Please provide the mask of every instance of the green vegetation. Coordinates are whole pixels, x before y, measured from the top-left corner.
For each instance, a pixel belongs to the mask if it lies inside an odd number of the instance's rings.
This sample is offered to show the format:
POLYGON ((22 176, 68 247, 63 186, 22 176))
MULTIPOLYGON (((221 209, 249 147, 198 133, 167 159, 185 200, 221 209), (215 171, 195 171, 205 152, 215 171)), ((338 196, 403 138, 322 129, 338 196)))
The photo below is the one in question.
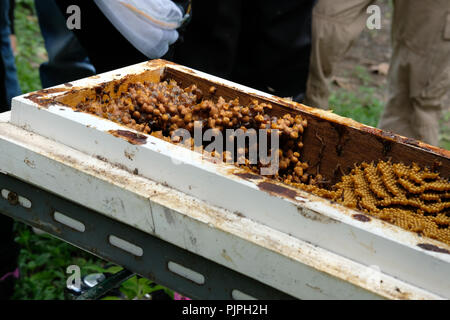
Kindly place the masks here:
POLYGON ((41 89, 41 84, 39 76, 39 65, 43 62, 47 60, 47 56, 37 19, 35 12, 33 0, 16 0, 15 21, 15 25, 17 41, 17 51, 16 62, 18 75, 21 88, 24 93, 34 91, 41 89))
POLYGON ((38 235, 33 232, 31 228, 17 222, 15 227, 17 234, 16 240, 22 248, 20 253, 19 262, 21 276, 16 286, 14 299, 29 299, 31 300, 64 299, 64 290, 67 278, 66 269, 69 265, 79 265, 83 275, 97 271, 99 266, 103 266, 105 262, 66 243, 47 235, 38 235))
MULTIPOLYGON (((39 300, 60 300, 64 299, 64 290, 68 276, 66 273, 66 268, 71 265, 78 265, 81 269, 81 276, 93 273, 116 273, 123 269, 117 266, 107 267, 107 262, 66 243, 48 235, 38 235, 30 228, 18 222, 15 227, 17 234, 16 240, 22 248, 19 259, 19 265, 21 272, 21 277, 15 289, 14 299, 39 300)), ((131 299, 144 299, 146 294, 150 294, 156 291, 163 290, 168 296, 173 298, 173 292, 144 278, 135 276, 123 283, 120 289, 121 297, 111 296, 104 298, 106 300, 131 299)))
POLYGON ((345 117, 352 118, 357 121, 370 126, 376 127, 379 119, 383 110, 383 102, 374 97, 375 88, 365 87, 360 87, 358 92, 356 93, 339 89, 333 92, 330 97, 329 103, 330 107, 335 113, 345 117))
POLYGON ((450 150, 450 111, 446 111, 448 112, 445 112, 441 120, 441 128, 440 145, 443 149, 450 150))
POLYGON ((352 76, 356 78, 360 81, 363 86, 367 86, 372 84, 372 79, 371 75, 367 69, 365 67, 357 65, 354 69, 352 73, 352 76))

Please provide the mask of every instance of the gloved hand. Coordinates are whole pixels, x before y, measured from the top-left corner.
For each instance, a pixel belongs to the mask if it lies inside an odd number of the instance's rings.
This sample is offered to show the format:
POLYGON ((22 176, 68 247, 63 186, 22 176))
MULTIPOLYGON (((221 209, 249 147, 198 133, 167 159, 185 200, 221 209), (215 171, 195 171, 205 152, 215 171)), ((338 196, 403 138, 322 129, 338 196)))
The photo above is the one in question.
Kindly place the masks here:
POLYGON ((166 54, 171 44, 175 43, 179 35, 176 29, 180 27, 184 20, 184 14, 178 5, 169 0, 95 0, 96 4, 110 21, 127 40, 138 50, 151 59, 159 58, 166 54))

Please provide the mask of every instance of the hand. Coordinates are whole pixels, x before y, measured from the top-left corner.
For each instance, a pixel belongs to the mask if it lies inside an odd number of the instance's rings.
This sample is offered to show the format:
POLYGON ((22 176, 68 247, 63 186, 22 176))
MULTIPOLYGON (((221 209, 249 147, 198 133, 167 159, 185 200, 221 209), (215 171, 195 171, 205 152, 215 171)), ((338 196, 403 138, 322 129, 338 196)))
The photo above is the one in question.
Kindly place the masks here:
POLYGON ((176 29, 181 26, 183 19, 183 12, 176 4, 168 0, 95 0, 96 4, 110 21, 133 46, 151 59, 162 57, 168 51, 169 45, 173 44, 178 38, 178 33, 176 29))

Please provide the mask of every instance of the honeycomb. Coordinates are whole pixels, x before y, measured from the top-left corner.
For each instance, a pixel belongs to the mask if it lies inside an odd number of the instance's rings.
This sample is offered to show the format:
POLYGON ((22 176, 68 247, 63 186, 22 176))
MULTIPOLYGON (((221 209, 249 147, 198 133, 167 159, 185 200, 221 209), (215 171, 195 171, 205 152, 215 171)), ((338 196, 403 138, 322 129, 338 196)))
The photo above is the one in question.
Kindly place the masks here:
POLYGON ((311 192, 331 199, 347 207, 363 211, 370 215, 389 222, 409 231, 450 244, 450 182, 441 178, 439 174, 432 172, 427 168, 423 169, 416 164, 409 166, 403 164, 380 161, 376 164, 364 163, 355 167, 350 174, 343 176, 340 182, 334 185, 331 191, 324 191, 319 188, 312 189, 311 192))
MULTIPOLYGON (((98 96, 96 100, 81 102, 75 109, 108 119, 141 132, 175 143, 171 135, 178 129, 185 129, 192 133, 197 123, 201 122, 203 130, 214 129, 222 132, 228 129, 241 129, 245 132, 250 129, 259 129, 278 130, 280 140, 279 161, 279 170, 272 178, 301 189, 337 202, 349 208, 358 210, 420 235, 450 244, 450 182, 427 168, 421 168, 416 164, 408 165, 381 161, 374 163, 364 163, 356 165, 350 173, 342 176, 341 181, 332 186, 325 186, 321 183, 323 179, 320 174, 312 175, 307 173, 308 163, 300 161, 303 149, 302 136, 308 125, 308 121, 301 116, 287 113, 281 117, 270 116, 271 105, 254 100, 249 105, 242 105, 238 99, 227 101, 221 97, 213 100, 204 98, 203 92, 193 85, 183 89, 173 80, 156 83, 138 83, 129 85, 128 90, 115 99, 98 96)), ((249 150, 258 146, 250 145, 243 150, 239 150, 233 155, 226 151, 222 154, 213 152, 212 156, 228 161, 237 157, 246 161, 237 163, 259 174, 262 163, 250 164, 248 160, 249 150)), ((211 87, 208 92, 214 97, 217 88, 211 87)), ((184 146, 194 148, 194 138, 184 146)))

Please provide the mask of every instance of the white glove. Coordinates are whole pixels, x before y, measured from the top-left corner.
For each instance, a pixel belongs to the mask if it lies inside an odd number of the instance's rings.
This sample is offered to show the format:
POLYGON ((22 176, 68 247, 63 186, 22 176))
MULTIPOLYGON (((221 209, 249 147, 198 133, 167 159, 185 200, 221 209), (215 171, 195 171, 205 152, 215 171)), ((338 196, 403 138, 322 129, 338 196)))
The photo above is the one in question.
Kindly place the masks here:
POLYGON ((179 36, 176 29, 180 27, 183 21, 183 12, 176 4, 169 0, 94 0, 97 5, 108 19, 129 42, 139 51, 151 59, 159 58, 166 54, 170 45, 176 42, 179 36))

